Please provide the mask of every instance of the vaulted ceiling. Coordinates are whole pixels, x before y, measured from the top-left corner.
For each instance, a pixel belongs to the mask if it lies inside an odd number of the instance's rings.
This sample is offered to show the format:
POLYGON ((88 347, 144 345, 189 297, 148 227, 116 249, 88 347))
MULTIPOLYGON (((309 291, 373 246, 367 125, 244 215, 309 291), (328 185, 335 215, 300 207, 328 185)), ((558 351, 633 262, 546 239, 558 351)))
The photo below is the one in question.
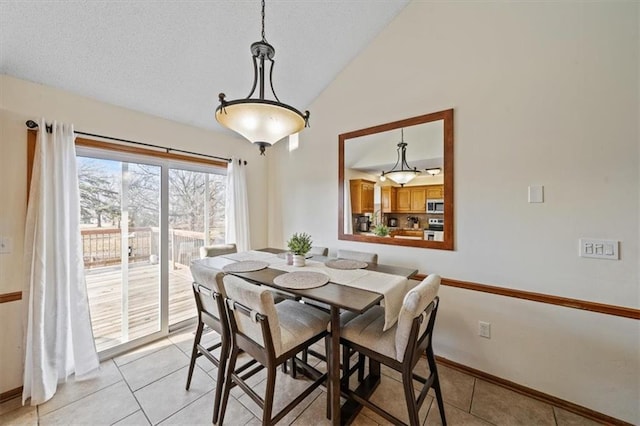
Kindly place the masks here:
MULTIPOLYGON (((228 99, 247 97, 253 81, 253 68, 249 46, 261 38, 260 1, 221 0, 213 1, 4 1, 0 3, 0 73, 58 88, 108 103, 199 127, 220 130, 213 114, 218 102, 218 93, 225 92, 228 99)), ((367 1, 363 0, 314 0, 302 1, 266 0, 266 38, 276 49, 273 85, 280 100, 302 110, 306 109, 352 59, 360 53, 407 4, 408 0, 367 1)))

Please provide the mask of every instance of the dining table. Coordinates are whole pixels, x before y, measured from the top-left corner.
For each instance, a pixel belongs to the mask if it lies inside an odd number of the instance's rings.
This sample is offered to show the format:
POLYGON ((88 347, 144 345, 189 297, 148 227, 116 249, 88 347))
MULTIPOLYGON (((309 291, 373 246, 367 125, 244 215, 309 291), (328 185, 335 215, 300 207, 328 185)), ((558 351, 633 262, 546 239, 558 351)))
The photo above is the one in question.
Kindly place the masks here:
MULTIPOLYGON (((269 266, 262 269, 248 272, 227 272, 255 284, 266 286, 285 293, 323 303, 330 306, 330 318, 331 328, 328 366, 328 390, 330 398, 331 421, 333 425, 348 424, 360 411, 361 405, 351 398, 341 405, 340 378, 340 311, 345 310, 361 314, 377 304, 391 305, 389 299, 385 300, 385 294, 377 285, 385 286, 385 292, 392 291, 404 295, 408 288, 408 279, 417 274, 417 269, 373 263, 368 263, 362 270, 362 277, 355 283, 342 279, 341 275, 329 273, 334 279, 319 287, 300 289, 280 286, 273 279, 292 270, 305 270, 305 267, 289 268, 286 263, 272 260, 286 251, 275 247, 234 254, 200 259, 194 261, 213 268, 222 269, 231 263, 247 259, 268 261, 269 266), (342 281, 342 284, 334 281, 342 281)), ((368 399, 380 382, 380 364, 369 362, 368 374, 354 392, 368 399)), ((308 266, 321 265, 334 258, 322 256, 314 256, 309 259, 308 266)), ((388 320, 390 327, 394 319, 393 314, 388 320)), ((348 385, 347 377, 344 385, 348 385)))

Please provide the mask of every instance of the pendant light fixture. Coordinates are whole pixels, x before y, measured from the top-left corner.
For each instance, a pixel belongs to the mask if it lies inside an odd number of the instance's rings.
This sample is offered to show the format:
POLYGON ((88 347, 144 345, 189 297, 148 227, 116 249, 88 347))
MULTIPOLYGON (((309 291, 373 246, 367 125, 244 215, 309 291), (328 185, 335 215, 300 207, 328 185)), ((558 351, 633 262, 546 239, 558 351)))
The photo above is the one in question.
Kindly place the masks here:
POLYGON ((390 171, 382 171, 381 180, 385 180, 387 177, 402 186, 409 182, 421 173, 417 168, 411 169, 406 160, 406 151, 407 143, 404 142, 403 133, 403 129, 401 129, 401 142, 397 146, 397 159, 396 163, 390 171))
POLYGON ((441 172, 442 171, 441 168, 437 167, 438 168, 429 168, 424 170, 430 175, 433 176, 439 175, 441 172))
POLYGON ((234 131, 259 146, 261 155, 264 155, 265 148, 272 145, 287 136, 300 132, 303 128, 308 126, 309 112, 302 113, 297 109, 291 106, 280 102, 274 90, 272 79, 275 51, 274 47, 267 42, 265 36, 265 1, 262 0, 262 40, 252 44, 250 48, 253 57, 254 73, 254 81, 250 92, 247 98, 227 101, 223 92, 219 94, 220 105, 216 108, 215 115, 217 121, 222 125, 234 131), (275 100, 265 99, 265 83, 266 71, 265 64, 270 61, 268 82, 275 100), (257 87, 259 92, 259 97, 252 99, 257 87))

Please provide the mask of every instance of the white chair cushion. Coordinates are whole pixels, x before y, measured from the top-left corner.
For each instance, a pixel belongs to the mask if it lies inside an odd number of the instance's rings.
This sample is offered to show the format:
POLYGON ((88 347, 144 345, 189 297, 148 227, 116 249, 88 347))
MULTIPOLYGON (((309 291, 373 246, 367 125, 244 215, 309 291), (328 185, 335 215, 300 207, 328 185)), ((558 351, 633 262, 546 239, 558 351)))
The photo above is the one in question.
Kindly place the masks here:
POLYGON ((314 307, 291 300, 286 300, 276 305, 276 310, 278 314, 282 340, 281 351, 276 353, 277 356, 302 343, 325 330, 330 319, 330 315, 314 307))
MULTIPOLYGON (((376 306, 346 323, 341 332, 341 337, 347 340, 399 361, 403 360, 408 342, 413 320, 422 313, 436 296, 440 285, 440 276, 432 274, 426 278, 417 286, 406 294, 397 323, 387 331, 383 331, 385 319, 384 310, 381 306, 376 306)), ((422 335, 426 329, 428 322, 428 317, 421 324, 418 336, 422 335)))
MULTIPOLYGON (((225 275, 223 280, 228 297, 234 301, 239 303, 250 309, 267 317, 269 321, 269 326, 272 337, 275 354, 281 353, 282 344, 281 331, 273 296, 267 288, 252 284, 242 279, 232 275, 225 275)), ((261 346, 265 347, 262 335, 262 330, 261 325, 245 315, 238 313, 230 312, 229 314, 234 316, 239 330, 261 346)))
POLYGON ((211 257, 219 256, 227 254, 236 253, 237 249, 235 244, 217 244, 219 245, 206 246, 200 247, 199 252, 200 250, 200 258, 211 257))
MULTIPOLYGON (((286 300, 276 305, 272 294, 268 288, 259 286, 249 283, 242 279, 231 275, 225 275, 224 282, 228 297, 254 311, 267 316, 272 337, 275 355, 278 356, 301 343, 326 330, 330 315, 310 306, 291 300, 286 300)), ((234 314, 239 330, 261 346, 265 347, 260 324, 243 314, 234 314)))
MULTIPOLYGON (((194 263, 191 264, 190 268, 194 282, 205 287, 211 291, 219 293, 224 297, 226 296, 223 280, 224 274, 221 270, 194 263)), ((215 318, 220 319, 220 315, 217 304, 212 297, 202 297, 201 300, 204 310, 214 315, 215 318)))
POLYGON ((361 315, 357 316, 346 324, 341 331, 341 337, 349 341, 370 349, 391 358, 396 359, 396 347, 395 343, 396 329, 395 325, 386 331, 382 331, 385 321, 384 308, 380 306, 374 306, 361 315))
MULTIPOLYGON (((350 321, 359 316, 360 315, 354 312, 345 310, 340 312, 339 322, 341 330, 349 321, 350 321)), ((327 327, 327 330, 330 334, 331 330, 331 323, 329 320, 329 323, 327 327)))
MULTIPOLYGON (((406 294, 398 318, 396 326, 396 339, 395 343, 396 349, 396 358, 399 362, 403 359, 408 342, 413 320, 423 312, 429 304, 433 301, 437 294, 439 289, 441 279, 439 275, 432 274, 425 278, 421 283, 406 294)), ((428 318, 425 318, 420 325, 419 336, 425 331, 428 323, 428 318)))

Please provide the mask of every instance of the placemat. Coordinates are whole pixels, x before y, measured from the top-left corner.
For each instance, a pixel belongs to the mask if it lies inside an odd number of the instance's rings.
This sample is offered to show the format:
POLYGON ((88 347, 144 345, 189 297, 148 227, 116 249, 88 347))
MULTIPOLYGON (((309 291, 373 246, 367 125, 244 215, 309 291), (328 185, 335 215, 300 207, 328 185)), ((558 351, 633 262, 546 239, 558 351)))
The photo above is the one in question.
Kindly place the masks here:
POLYGON ((362 269, 367 267, 369 265, 365 262, 360 261, 345 259, 333 259, 326 262, 325 261, 325 265, 330 268, 336 269, 347 270, 362 269))
POLYGON ((269 263, 262 261, 249 260, 247 261, 242 261, 233 263, 226 265, 221 269, 226 272, 249 272, 261 270, 267 268, 269 265, 269 263))
POLYGON ((294 289, 308 289, 323 286, 329 282, 329 277, 325 274, 309 271, 294 271, 296 272, 291 272, 280 275, 274 278, 274 282, 277 286, 294 289))

